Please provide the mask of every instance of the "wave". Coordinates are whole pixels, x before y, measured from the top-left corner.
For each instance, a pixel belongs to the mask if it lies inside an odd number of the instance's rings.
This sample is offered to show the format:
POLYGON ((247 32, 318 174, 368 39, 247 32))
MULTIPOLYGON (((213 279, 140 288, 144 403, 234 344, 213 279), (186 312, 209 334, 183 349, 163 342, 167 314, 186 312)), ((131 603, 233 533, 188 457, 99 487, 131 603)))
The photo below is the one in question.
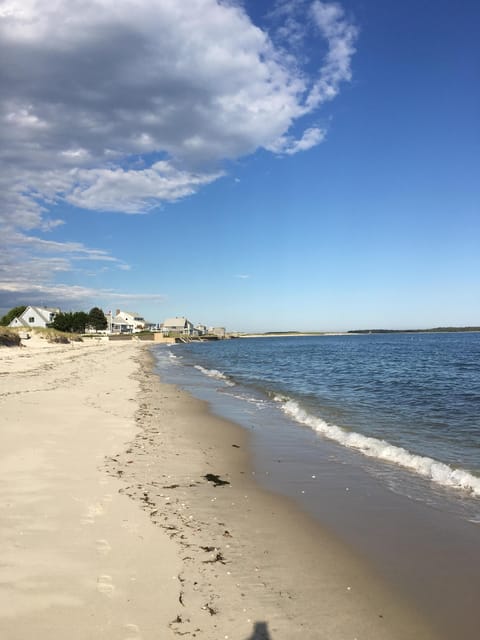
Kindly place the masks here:
MULTIPOLYGON (((224 394, 241 401, 251 404, 255 405, 259 409, 264 409, 267 405, 267 401, 257 398, 250 396, 228 392, 225 391, 224 394)), ((232 382, 230 386, 236 386, 232 382)))
POLYGON ((364 455, 392 463, 416 473, 440 485, 466 491, 476 497, 480 497, 480 478, 461 468, 453 468, 446 464, 425 456, 414 454, 399 446, 393 445, 384 440, 379 439, 349 431, 336 425, 329 424, 320 418, 307 413, 296 401, 277 395, 274 400, 282 404, 282 409, 285 414, 299 423, 307 426, 326 437, 347 447, 360 451, 364 455))
POLYGON ((180 364, 179 360, 183 360, 183 356, 175 355, 172 351, 168 350, 167 351, 167 355, 170 363, 177 365, 180 364))
POLYGON ((221 380, 228 386, 234 386, 234 383, 223 373, 215 369, 209 369, 205 368, 200 365, 194 365, 194 368, 198 370, 205 375, 209 377, 221 380))

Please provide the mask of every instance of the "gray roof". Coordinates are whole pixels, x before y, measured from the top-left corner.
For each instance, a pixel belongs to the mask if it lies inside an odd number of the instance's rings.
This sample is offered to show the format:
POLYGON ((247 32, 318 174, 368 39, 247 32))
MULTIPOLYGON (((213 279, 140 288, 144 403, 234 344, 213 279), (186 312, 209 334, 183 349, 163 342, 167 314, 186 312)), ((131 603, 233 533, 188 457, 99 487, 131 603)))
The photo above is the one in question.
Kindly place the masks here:
POLYGON ((187 322, 190 322, 184 317, 174 317, 172 318, 168 318, 164 321, 163 326, 166 327, 176 327, 180 326, 184 327, 187 322))
POLYGON ((50 313, 59 313, 61 309, 57 308, 49 307, 43 307, 31 306, 26 308, 25 312, 24 310, 24 315, 28 310, 29 308, 34 309, 45 321, 49 321, 50 319, 50 313))
POLYGON ((111 321, 112 321, 113 324, 121 325, 130 326, 129 321, 125 320, 124 319, 121 315, 115 315, 117 316, 113 316, 111 321))

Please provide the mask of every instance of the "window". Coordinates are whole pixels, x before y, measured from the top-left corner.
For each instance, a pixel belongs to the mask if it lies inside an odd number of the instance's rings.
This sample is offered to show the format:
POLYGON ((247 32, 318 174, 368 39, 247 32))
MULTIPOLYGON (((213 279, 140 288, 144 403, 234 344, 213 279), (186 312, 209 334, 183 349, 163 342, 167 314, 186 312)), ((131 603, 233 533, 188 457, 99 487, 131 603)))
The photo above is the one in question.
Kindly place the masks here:
POLYGON ((35 318, 33 317, 29 317, 28 321, 29 323, 33 323, 35 322, 35 318))

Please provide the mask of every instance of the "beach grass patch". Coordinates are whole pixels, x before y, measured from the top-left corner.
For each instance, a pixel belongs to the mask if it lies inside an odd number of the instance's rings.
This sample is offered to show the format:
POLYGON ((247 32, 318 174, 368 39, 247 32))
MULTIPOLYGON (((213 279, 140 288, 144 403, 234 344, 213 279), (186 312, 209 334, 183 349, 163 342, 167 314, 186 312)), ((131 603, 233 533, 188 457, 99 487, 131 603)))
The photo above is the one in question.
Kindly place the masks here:
POLYGON ((2 328, 0 331, 0 346, 12 347, 13 346, 21 346, 21 340, 20 336, 17 332, 2 328))

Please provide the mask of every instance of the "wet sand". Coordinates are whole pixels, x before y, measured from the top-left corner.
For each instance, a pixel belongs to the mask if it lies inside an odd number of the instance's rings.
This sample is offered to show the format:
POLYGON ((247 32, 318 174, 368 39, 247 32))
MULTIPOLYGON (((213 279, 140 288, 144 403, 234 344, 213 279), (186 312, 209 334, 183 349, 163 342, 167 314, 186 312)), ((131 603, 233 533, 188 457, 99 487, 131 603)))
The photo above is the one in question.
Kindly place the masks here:
POLYGON ((160 381, 153 371, 150 350, 139 343, 93 343, 84 344, 0 349, 1 409, 0 452, 1 529, 0 636, 14 640, 28 638, 97 638, 131 640, 177 637, 289 640, 297 638, 428 640, 435 637, 421 616, 410 607, 358 557, 288 499, 259 488, 252 474, 248 432, 232 423, 210 414, 206 404, 160 381))
MULTIPOLYGON (((336 443, 321 442, 320 452, 315 434, 304 431, 304 438, 286 438, 272 447, 272 438, 261 439, 255 433, 256 480, 266 487, 291 497, 335 536, 361 555, 390 585, 394 585, 411 603, 415 603, 431 621, 439 640, 469 640, 477 636, 480 623, 478 604, 480 596, 480 534, 478 520, 469 521, 466 503, 461 501, 461 496, 440 488, 435 491, 427 482, 416 499, 390 489, 383 475, 374 475, 372 463, 365 470, 365 460, 353 452, 349 452, 349 464, 341 464, 338 460, 345 460, 345 452, 338 453, 336 443), (429 491, 430 503, 424 501, 429 491)), ((420 480, 405 477, 404 489, 409 489, 414 497, 420 480)), ((382 466, 377 463, 375 469, 376 474, 382 466)))
POLYGON ((151 358, 147 351, 142 357, 140 421, 143 429, 126 452, 114 457, 107 466, 126 483, 125 492, 139 502, 155 522, 180 544, 184 564, 179 579, 181 586, 177 621, 173 627, 176 633, 208 638, 262 638, 253 632, 255 623, 267 630, 271 640, 315 638, 429 638, 434 637, 418 614, 409 609, 386 584, 371 573, 369 567, 289 500, 260 489, 255 481, 249 453, 250 435, 235 424, 211 414, 207 405, 173 386, 161 382, 151 369, 151 358), (228 484, 215 485, 215 478, 228 484))

